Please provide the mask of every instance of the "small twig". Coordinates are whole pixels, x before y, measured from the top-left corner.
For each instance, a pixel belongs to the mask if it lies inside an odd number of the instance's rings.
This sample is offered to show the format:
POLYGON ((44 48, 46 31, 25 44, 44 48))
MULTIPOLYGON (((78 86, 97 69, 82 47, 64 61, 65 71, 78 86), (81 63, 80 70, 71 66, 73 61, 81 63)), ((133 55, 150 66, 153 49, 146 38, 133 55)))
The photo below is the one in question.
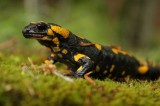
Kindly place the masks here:
POLYGON ((69 82, 73 82, 73 79, 72 79, 61 74, 57 72, 55 68, 57 68, 52 64, 43 64, 43 65, 38 67, 35 65, 34 64, 32 60, 28 57, 28 59, 32 68, 35 69, 42 69, 42 70, 50 73, 51 72, 55 75, 62 78, 67 81, 69 82))
POLYGON ((155 90, 160 89, 160 86, 156 86, 151 88, 153 89, 151 90, 155 90))
POLYGON ((74 80, 61 74, 54 70, 53 69, 52 73, 59 77, 60 77, 69 82, 74 82, 74 80))
POLYGON ((36 69, 36 67, 30 57, 28 57, 28 60, 31 66, 35 71, 36 69))
POLYGON ((26 72, 33 77, 35 77, 32 71, 30 71, 30 70, 26 64, 21 64, 22 73, 23 75, 25 71, 26 72))

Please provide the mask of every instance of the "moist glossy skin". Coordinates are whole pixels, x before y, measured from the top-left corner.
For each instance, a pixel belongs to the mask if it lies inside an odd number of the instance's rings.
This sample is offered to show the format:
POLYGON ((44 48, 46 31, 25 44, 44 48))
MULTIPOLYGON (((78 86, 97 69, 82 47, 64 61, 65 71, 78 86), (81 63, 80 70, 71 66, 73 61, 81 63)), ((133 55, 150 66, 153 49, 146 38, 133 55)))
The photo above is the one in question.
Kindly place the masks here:
POLYGON ((45 61, 46 64, 51 63, 60 62, 66 64, 74 73, 67 75, 72 76, 77 78, 81 77, 85 77, 83 76, 89 72, 91 77, 100 79, 104 79, 108 77, 112 79, 120 81, 129 78, 141 79, 154 80, 158 78, 160 74, 159 68, 155 67, 149 67, 151 66, 141 64, 139 61, 132 56, 126 52, 118 48, 110 46, 105 47, 99 44, 90 42, 90 41, 81 37, 77 36, 65 28, 62 27, 58 25, 52 23, 42 22, 32 22, 24 28, 22 32, 25 38, 35 39, 39 41, 39 43, 51 49, 52 54, 47 58, 49 59, 45 61))

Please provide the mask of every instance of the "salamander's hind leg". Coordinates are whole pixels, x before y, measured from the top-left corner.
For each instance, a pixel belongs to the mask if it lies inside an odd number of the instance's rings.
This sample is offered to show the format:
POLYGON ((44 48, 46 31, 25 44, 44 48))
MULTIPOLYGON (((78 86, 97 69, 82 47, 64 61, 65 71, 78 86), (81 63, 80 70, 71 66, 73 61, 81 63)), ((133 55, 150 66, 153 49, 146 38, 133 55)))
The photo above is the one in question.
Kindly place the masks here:
POLYGON ((83 54, 79 54, 79 53, 73 56, 75 57, 73 57, 74 61, 79 65, 79 67, 75 73, 73 74, 72 75, 77 78, 84 78, 84 75, 88 72, 90 71, 93 66, 93 61, 87 56, 83 54))

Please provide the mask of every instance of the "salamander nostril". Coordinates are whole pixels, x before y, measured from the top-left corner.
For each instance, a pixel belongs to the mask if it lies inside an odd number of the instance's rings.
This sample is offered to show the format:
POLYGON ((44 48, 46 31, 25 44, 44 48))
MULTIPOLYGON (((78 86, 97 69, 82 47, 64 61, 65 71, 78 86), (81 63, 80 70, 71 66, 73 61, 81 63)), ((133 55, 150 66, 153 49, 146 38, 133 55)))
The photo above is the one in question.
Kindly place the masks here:
POLYGON ((22 33, 28 33, 30 30, 28 28, 24 28, 22 31, 22 33))

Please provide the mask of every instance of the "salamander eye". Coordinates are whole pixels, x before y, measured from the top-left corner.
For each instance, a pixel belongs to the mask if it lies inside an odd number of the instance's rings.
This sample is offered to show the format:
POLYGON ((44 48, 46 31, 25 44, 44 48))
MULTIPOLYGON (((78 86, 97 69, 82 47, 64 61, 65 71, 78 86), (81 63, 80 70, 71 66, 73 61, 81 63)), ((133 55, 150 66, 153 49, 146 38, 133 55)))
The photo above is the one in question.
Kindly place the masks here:
POLYGON ((47 29, 47 25, 43 23, 42 24, 38 24, 37 27, 38 30, 46 30, 47 29))

